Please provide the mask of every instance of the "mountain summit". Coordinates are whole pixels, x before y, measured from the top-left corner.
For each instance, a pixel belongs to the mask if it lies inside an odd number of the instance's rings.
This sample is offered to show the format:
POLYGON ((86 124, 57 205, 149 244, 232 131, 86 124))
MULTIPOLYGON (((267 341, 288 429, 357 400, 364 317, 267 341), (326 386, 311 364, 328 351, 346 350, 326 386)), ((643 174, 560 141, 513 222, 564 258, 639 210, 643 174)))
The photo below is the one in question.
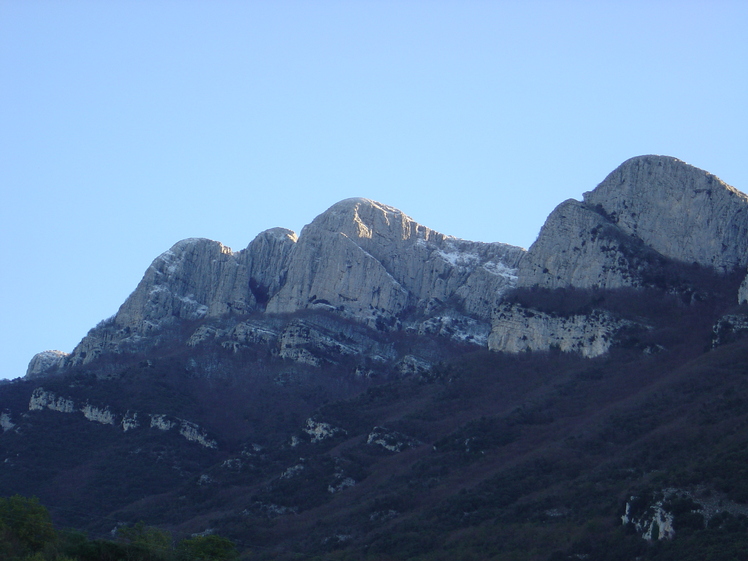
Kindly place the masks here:
POLYGON ((157 332, 182 320, 198 321, 252 313, 289 314, 305 310, 324 310, 383 331, 436 331, 498 351, 541 350, 557 345, 592 357, 608 350, 609 344, 599 346, 602 339, 611 341, 624 324, 607 316, 579 317, 580 329, 557 325, 551 330, 556 336, 542 335, 556 319, 543 320, 543 327, 517 324, 517 309, 500 306, 507 292, 515 287, 602 289, 653 287, 665 262, 697 264, 723 274, 748 267, 748 197, 712 175, 669 156, 641 156, 625 161, 581 201, 566 200, 552 212, 529 251, 507 244, 474 242, 447 236, 419 224, 399 210, 365 198, 350 198, 335 204, 304 227, 300 236, 278 227, 261 233, 243 251, 235 252, 214 240, 185 239, 155 259, 138 286, 113 318, 92 330, 69 356, 44 354, 31 361, 28 375, 64 370, 68 365, 87 364, 103 354, 129 352, 160 340, 157 332), (589 348, 590 324, 598 342, 589 348))
POLYGON ((641 156, 624 162, 580 201, 564 201, 552 212, 529 250, 505 244, 463 240, 428 229, 395 208, 361 197, 335 203, 296 234, 280 227, 264 231, 239 252, 209 239, 184 239, 157 257, 115 315, 92 328, 71 354, 47 350, 31 359, 26 377, 0 386, 0 494, 38 495, 59 523, 101 535, 141 521, 184 534, 220 532, 235 541, 248 559, 572 559, 649 559, 740 558, 748 525, 748 485, 744 476, 748 438, 748 197, 710 174, 668 156, 641 156))

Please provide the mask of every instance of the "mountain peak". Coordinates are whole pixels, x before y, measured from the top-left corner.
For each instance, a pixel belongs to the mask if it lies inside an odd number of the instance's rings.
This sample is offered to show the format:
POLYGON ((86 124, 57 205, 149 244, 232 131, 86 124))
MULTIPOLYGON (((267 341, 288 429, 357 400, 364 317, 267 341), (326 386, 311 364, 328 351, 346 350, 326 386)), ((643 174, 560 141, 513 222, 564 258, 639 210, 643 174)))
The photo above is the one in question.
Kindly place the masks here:
POLYGON ((639 238, 648 246, 666 256, 681 261, 713 267, 726 272, 737 266, 745 267, 748 263, 748 196, 725 183, 714 175, 672 157, 648 155, 629 159, 622 164, 592 191, 584 194, 584 202, 589 206, 601 209, 613 223, 625 233, 639 238))
POLYGON ((353 238, 372 238, 375 232, 388 237, 406 239, 419 231, 426 237, 433 231, 423 226, 418 224, 400 210, 369 199, 357 197, 345 199, 333 205, 314 219, 305 229, 318 229, 329 232, 341 233, 353 238))

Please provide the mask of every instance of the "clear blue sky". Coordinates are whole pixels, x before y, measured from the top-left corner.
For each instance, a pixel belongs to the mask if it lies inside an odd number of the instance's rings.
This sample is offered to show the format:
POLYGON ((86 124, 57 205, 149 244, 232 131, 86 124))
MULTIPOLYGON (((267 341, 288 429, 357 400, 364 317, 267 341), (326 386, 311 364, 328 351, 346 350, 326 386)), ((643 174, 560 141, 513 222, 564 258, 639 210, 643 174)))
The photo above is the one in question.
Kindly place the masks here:
POLYGON ((748 190, 748 1, 702 1, 295 1, 147 0, 66 1, 0 0, 0 240, 3 261, 0 270, 0 377, 21 377, 32 354, 49 348, 69 352, 98 321, 114 314, 156 256, 184 237, 209 237, 241 250, 263 229, 282 225, 297 231, 338 200, 361 195, 399 208, 420 222, 443 233, 468 239, 530 246, 549 212, 566 198, 580 198, 625 159, 645 153, 668 154, 707 170, 743 191, 748 190))

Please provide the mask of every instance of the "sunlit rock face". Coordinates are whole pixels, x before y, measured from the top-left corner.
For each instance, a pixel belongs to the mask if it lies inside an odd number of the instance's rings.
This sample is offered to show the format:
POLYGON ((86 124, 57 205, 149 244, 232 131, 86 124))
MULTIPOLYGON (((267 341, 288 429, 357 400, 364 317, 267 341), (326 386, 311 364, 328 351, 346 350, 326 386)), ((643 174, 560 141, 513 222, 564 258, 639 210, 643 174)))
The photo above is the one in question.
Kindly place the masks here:
POLYGON ((642 286, 647 260, 657 255, 690 264, 695 263, 724 272, 748 265, 748 197, 710 174, 674 158, 663 156, 641 156, 626 161, 607 177, 595 190, 585 193, 583 202, 569 200, 558 206, 549 217, 519 268, 518 286, 609 288, 642 286))
POLYGON ((230 249, 215 241, 204 239, 189 239, 179 242, 154 260, 136 289, 121 307, 115 317, 115 322, 119 327, 142 331, 145 322, 157 322, 164 318, 197 319, 207 316, 220 316, 233 310, 243 312, 251 310, 255 303, 248 290, 249 282, 249 270, 230 249))
POLYGON ((199 238, 194 238, 181 241, 155 259, 136 288, 112 319, 91 331, 74 350, 71 359, 72 363, 87 363, 108 352, 118 352, 126 345, 137 346, 140 340, 153 332, 178 320, 194 320, 234 314, 244 314, 263 308, 271 292, 278 290, 291 249, 297 240, 295 234, 289 230, 277 228, 260 233, 244 251, 236 252, 216 241, 199 238))
MULTIPOLYGON (((292 231, 277 227, 261 233, 243 251, 235 252, 216 241, 194 238, 179 242, 154 260, 139 284, 114 317, 91 330, 66 361, 71 364, 86 364, 105 354, 135 350, 146 340, 155 341, 159 331, 181 320, 200 320, 253 312, 288 313, 306 309, 321 309, 335 312, 381 330, 400 330, 405 312, 429 317, 437 313, 452 323, 470 323, 469 317, 476 318, 488 329, 491 307, 517 282, 516 269, 526 250, 505 244, 472 242, 443 235, 415 222, 399 210, 365 199, 347 199, 333 206, 304 228, 299 239, 292 231)), ((206 325, 201 334, 189 342, 193 346, 213 334, 216 329, 206 325)), ((468 329, 472 341, 480 341, 481 326, 468 329)), ((282 350, 292 354, 294 346, 285 345, 282 350)), ((48 371, 40 366, 34 372, 48 371)))
MULTIPOLYGON (((308 364, 322 365, 326 353, 349 351, 346 346, 302 329, 284 331, 285 325, 270 326, 271 318, 304 310, 324 310, 383 332, 398 331, 437 336, 500 350, 514 344, 492 312, 512 287, 606 289, 653 286, 663 263, 673 260, 726 272, 748 267, 748 197, 707 173, 672 157, 644 155, 624 162, 582 201, 566 200, 552 212, 529 251, 508 244, 473 242, 444 235, 420 224, 397 209, 363 198, 346 199, 332 206, 304 228, 298 238, 292 231, 277 227, 261 233, 242 251, 235 252, 216 241, 196 238, 181 241, 155 259, 136 288, 113 317, 91 330, 69 356, 56 351, 40 353, 30 363, 27 377, 50 375, 74 365, 86 364, 104 355, 143 351, 180 322, 195 321, 203 323, 186 343, 195 346, 219 339, 235 351, 248 344, 264 343, 281 357, 308 364), (252 322, 236 325, 228 340, 219 319, 254 314, 252 322)), ((738 293, 738 302, 748 302, 748 279, 738 293)), ((537 340, 540 349, 558 342, 537 340)), ((527 329, 541 333, 536 320, 527 329)), ((558 328, 548 319, 547 333, 558 328)))
POLYGON ((586 315, 556 316, 517 305, 504 303, 500 305, 494 315, 493 326, 488 341, 489 350, 512 353, 531 351, 547 351, 555 347, 564 352, 575 352, 589 358, 600 356, 608 351, 614 340, 615 335, 623 328, 633 324, 615 318, 607 313, 598 310, 586 315))
POLYGON ((515 270, 524 253, 521 248, 497 243, 493 244, 467 241, 443 235, 417 223, 399 210, 365 199, 358 198, 341 201, 319 216, 304 229, 292 253, 286 283, 268 305, 268 312, 289 312, 314 306, 328 306, 345 311, 351 315, 375 323, 379 319, 390 324, 408 305, 423 309, 431 302, 455 299, 467 313, 488 318, 490 307, 501 293, 513 285, 516 279, 515 270))
POLYGON ((567 200, 556 208, 546 221, 537 239, 520 265, 518 273, 518 285, 524 287, 563 288, 568 287, 587 288, 637 286, 641 283, 637 270, 635 246, 637 242, 624 234, 600 213, 575 200, 567 200))
POLYGON ((665 256, 688 263, 696 263, 726 272, 737 266, 748 267, 748 196, 723 182, 714 175, 669 156, 641 156, 626 161, 608 176, 595 190, 584 194, 585 205, 601 207, 613 223, 623 231, 639 238, 648 246, 665 256))
POLYGON ((247 248, 238 254, 238 261, 243 264, 250 273, 249 282, 249 290, 258 307, 263 308, 271 296, 276 294, 285 281, 291 253, 297 242, 297 236, 293 231, 283 228, 272 228, 261 233, 251 242, 247 248))
POLYGON ((65 361, 69 354, 58 350, 48 350, 34 355, 29 363, 26 374, 26 378, 30 379, 42 375, 47 375, 56 371, 65 365, 65 361))

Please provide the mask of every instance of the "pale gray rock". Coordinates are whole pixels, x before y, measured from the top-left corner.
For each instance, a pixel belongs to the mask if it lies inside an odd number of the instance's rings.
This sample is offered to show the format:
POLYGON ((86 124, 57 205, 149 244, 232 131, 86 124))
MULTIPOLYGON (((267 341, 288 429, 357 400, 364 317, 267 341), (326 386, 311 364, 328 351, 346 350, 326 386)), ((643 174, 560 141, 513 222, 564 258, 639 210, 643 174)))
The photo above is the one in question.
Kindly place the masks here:
POLYGON ((630 322, 618 319, 603 311, 594 311, 589 315, 556 316, 510 303, 504 303, 499 305, 494 315, 492 331, 489 337, 488 346, 490 350, 511 353, 518 353, 528 351, 547 351, 555 347, 564 352, 575 352, 589 358, 600 356, 608 351, 616 335, 622 328, 634 325, 630 322))
POLYGON ((229 248, 213 240, 195 238, 180 241, 153 261, 136 289, 120 308, 114 319, 117 326, 139 332, 147 331, 165 318, 198 319, 208 316, 217 317, 233 311, 244 313, 254 308, 255 301, 249 292, 249 271, 229 248))
POLYGON ((88 403, 86 403, 80 410, 89 421, 98 422, 102 424, 107 424, 114 425, 116 420, 115 414, 107 407, 101 408, 93 406, 88 403))
POLYGON ((372 323, 382 316, 390 321, 404 309, 407 303, 408 292, 393 278, 379 261, 365 251, 344 233, 321 229, 315 222, 304 228, 298 242, 293 250, 285 284, 278 293, 268 302, 267 311, 271 313, 293 312, 301 309, 318 307, 340 311, 372 323))
MULTIPOLYGON (((613 172, 593 191, 585 193, 583 202, 568 199, 553 211, 519 267, 517 286, 555 288, 565 287, 600 288, 639 287, 647 284, 647 272, 655 262, 663 257, 690 264, 695 263, 723 272, 748 266, 748 197, 710 174, 674 158, 663 156, 640 156, 626 161, 613 172)), ((739 298, 747 299, 748 289, 743 289, 739 298)))
POLYGON ((524 287, 562 288, 567 287, 590 288, 615 288, 640 285, 635 256, 637 241, 624 234, 605 217, 583 203, 570 199, 559 205, 546 220, 536 241, 529 250, 527 256, 519 265, 517 286, 524 287))
MULTIPOLYGON (((230 314, 245 314, 263 307, 272 291, 277 291, 282 281, 290 252, 296 241, 296 235, 289 230, 277 228, 260 233, 242 252, 234 252, 219 242, 200 238, 194 238, 181 241, 155 259, 136 288, 112 319, 95 328, 81 341, 72 354, 72 362, 77 364, 90 362, 103 354, 121 352, 129 346, 137 346, 145 336, 155 341, 153 334, 163 327, 177 320, 194 320, 206 318, 218 318, 230 314)), ((188 343, 195 346, 209 334, 203 332, 195 335, 188 343)))
POLYGON ((368 435, 366 443, 369 445, 377 445, 389 451, 398 453, 408 449, 414 448, 423 444, 416 439, 412 438, 393 430, 380 426, 375 426, 368 435))
POLYGON ((746 275, 739 288, 738 295, 738 303, 743 304, 748 303, 748 275, 746 275))
POLYGON ((317 306, 327 306, 381 327, 396 326, 395 318, 408 306, 423 309, 431 301, 445 302, 449 300, 464 308, 466 313, 488 318, 488 310, 516 280, 515 270, 524 253, 523 249, 505 244, 472 242, 443 235, 419 224, 397 209, 361 197, 338 202, 303 229, 298 242, 292 251, 286 283, 268 304, 268 312, 289 312, 317 306))
MULTIPOLYGON (((136 288, 113 317, 93 328, 69 356, 59 359, 57 367, 88 363, 104 355, 136 351, 158 344, 169 326, 183 320, 220 319, 232 314, 245 315, 253 312, 290 313, 309 308, 333 311, 382 330, 400 329, 405 312, 427 317, 435 310, 442 317, 463 317, 482 322, 484 326, 471 326, 465 331, 446 328, 438 332, 446 334, 453 330, 457 338, 483 344, 491 309, 516 282, 517 267, 526 251, 506 244, 472 242, 446 236, 422 226, 398 210, 366 199, 349 199, 336 204, 305 227, 299 240, 292 231, 277 227, 261 233, 243 251, 235 252, 216 241, 196 237, 179 242, 155 259, 136 288)), ((270 342, 281 337, 277 329, 264 330, 258 324, 273 320, 269 317, 228 333, 216 325, 200 325, 186 343, 193 346, 216 340, 236 351, 249 343, 270 342)), ((36 359, 29 373, 43 376, 51 367, 50 356, 36 359)), ((281 355, 297 353, 288 333, 281 343, 281 355)), ((298 356, 294 360, 313 360, 311 356, 298 356)), ((448 322, 468 325, 470 321, 448 322)))
POLYGON ((10 414, 6 411, 1 413, 0 414, 0 427, 3 431, 3 433, 14 428, 17 424, 13 423, 10 414))
MULTIPOLYGON (((579 288, 647 287, 652 266, 666 258, 713 267, 721 272, 748 266, 748 197, 705 172, 673 158, 645 155, 625 162, 580 202, 569 200, 555 208, 529 251, 505 244, 466 241, 435 232, 396 209, 364 198, 347 199, 334 205, 304 228, 299 238, 289 230, 277 228, 260 233, 243 251, 235 252, 213 240, 191 239, 180 242, 153 261, 139 285, 113 318, 92 329, 69 357, 41 357, 28 369, 31 376, 90 361, 103 354, 125 352, 158 341, 158 334, 174 321, 207 319, 258 312, 285 314, 307 309, 326 310, 383 330, 405 329, 421 334, 429 333, 484 345, 491 320, 491 348, 499 348, 496 319, 490 313, 512 287, 579 288)), ((266 330, 260 325, 279 315, 267 315, 250 325, 225 328, 208 324, 199 327, 188 341, 191 346, 215 341, 236 351, 249 344, 277 345, 279 355, 298 361, 314 363, 327 351, 345 353, 345 346, 335 345, 311 332, 276 326, 266 330)), ((748 279, 739 293, 739 302, 748 301, 748 279)))
POLYGON ((713 267, 719 271, 730 271, 738 266, 744 268, 748 265, 748 196, 725 183, 715 176, 672 157, 647 155, 633 158, 625 162, 610 174, 595 190, 584 194, 584 202, 588 205, 601 207, 613 223, 625 232, 641 239, 645 244, 661 254, 676 260, 713 267))
POLYGON ((621 518, 623 525, 633 525, 642 538, 648 541, 657 540, 671 540, 675 537, 674 514, 664 509, 665 501, 662 500, 657 501, 647 507, 643 512, 634 514, 631 507, 632 503, 637 497, 632 496, 625 506, 625 511, 621 518))
POLYGON ((720 318, 713 327, 712 338, 712 349, 734 341, 740 337, 744 337, 748 332, 748 315, 738 314, 728 314, 720 318))
POLYGON ((69 354, 58 350, 48 350, 36 354, 31 360, 26 371, 25 378, 30 379, 51 374, 57 371, 64 366, 66 360, 69 354))
POLYGON ((249 288, 254 300, 263 307, 272 295, 276 294, 284 282, 289 264, 289 257, 297 241, 297 236, 293 231, 283 228, 273 228, 260 233, 239 256, 239 262, 243 264, 250 273, 249 288))
POLYGON ((302 430, 310 436, 311 443, 317 443, 333 437, 338 434, 347 434, 347 430, 337 427, 335 427, 328 423, 316 420, 312 418, 307 418, 305 427, 302 430))

